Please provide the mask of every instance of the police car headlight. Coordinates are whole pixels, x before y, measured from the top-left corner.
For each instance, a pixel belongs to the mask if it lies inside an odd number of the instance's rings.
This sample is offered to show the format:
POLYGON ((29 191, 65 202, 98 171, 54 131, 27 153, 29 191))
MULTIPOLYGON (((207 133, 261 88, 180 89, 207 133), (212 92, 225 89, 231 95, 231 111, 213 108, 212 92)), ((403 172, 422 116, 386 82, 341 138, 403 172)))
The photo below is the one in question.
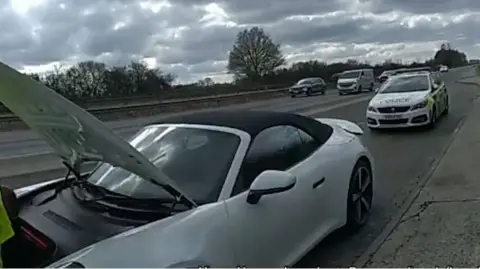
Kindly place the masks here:
POLYGON ((368 111, 373 112, 377 112, 376 108, 371 106, 370 105, 367 109, 368 111))
POLYGON ((424 100, 426 101, 423 101, 412 106, 411 110, 414 110, 424 108, 427 106, 428 102, 428 100, 424 100))

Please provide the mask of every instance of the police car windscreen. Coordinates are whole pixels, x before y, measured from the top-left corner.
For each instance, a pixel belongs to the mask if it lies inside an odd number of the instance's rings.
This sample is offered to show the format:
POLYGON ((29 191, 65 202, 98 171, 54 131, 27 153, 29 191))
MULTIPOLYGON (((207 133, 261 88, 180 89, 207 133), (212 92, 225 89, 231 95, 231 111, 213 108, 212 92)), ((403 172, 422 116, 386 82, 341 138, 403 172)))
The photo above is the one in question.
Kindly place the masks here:
POLYGON ((427 76, 407 76, 403 77, 393 77, 383 85, 379 91, 379 93, 393 93, 408 92, 421 91, 425 91, 429 89, 429 84, 427 76))

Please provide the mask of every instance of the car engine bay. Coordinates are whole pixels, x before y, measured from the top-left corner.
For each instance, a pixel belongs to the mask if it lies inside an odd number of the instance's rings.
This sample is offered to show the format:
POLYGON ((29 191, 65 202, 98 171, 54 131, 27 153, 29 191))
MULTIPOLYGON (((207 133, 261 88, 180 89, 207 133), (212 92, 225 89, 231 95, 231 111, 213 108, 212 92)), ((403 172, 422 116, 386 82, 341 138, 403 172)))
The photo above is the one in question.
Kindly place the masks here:
POLYGON ((16 235, 2 245, 2 254, 4 267, 25 268, 44 267, 90 245, 145 224, 170 216, 173 212, 167 207, 157 205, 148 207, 144 206, 129 206, 121 201, 114 203, 98 199, 89 200, 79 199, 79 194, 86 191, 78 187, 72 186, 59 190, 58 186, 61 182, 26 195, 19 198, 21 205, 17 220, 11 221, 16 235), (22 255, 29 255, 27 259, 22 255))

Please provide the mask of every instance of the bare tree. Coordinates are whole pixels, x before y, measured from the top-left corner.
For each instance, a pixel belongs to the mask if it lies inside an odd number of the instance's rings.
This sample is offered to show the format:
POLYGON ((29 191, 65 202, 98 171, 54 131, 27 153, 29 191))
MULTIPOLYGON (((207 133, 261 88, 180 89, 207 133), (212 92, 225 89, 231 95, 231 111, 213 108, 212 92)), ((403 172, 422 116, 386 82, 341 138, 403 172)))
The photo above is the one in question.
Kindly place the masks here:
POLYGON ((273 73, 276 68, 286 63, 285 60, 280 49, 280 45, 275 43, 263 29, 258 27, 254 27, 239 32, 232 49, 229 54, 227 67, 229 72, 235 75, 236 78, 247 78, 254 81, 258 80, 268 74, 273 73))

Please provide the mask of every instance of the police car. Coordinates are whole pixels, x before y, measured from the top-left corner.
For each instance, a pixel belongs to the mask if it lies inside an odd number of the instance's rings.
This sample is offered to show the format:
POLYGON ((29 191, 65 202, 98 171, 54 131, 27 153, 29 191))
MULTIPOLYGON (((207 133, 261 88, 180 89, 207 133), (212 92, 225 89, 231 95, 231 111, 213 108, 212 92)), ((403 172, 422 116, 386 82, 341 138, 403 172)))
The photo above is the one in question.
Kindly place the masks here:
POLYGON ((367 120, 367 124, 370 129, 383 128, 389 128, 410 127, 427 125, 430 127, 434 127, 439 117, 443 114, 447 114, 449 110, 449 96, 448 91, 444 83, 440 78, 438 74, 426 71, 412 73, 406 73, 393 76, 380 87, 376 94, 369 103, 366 114, 367 120))

